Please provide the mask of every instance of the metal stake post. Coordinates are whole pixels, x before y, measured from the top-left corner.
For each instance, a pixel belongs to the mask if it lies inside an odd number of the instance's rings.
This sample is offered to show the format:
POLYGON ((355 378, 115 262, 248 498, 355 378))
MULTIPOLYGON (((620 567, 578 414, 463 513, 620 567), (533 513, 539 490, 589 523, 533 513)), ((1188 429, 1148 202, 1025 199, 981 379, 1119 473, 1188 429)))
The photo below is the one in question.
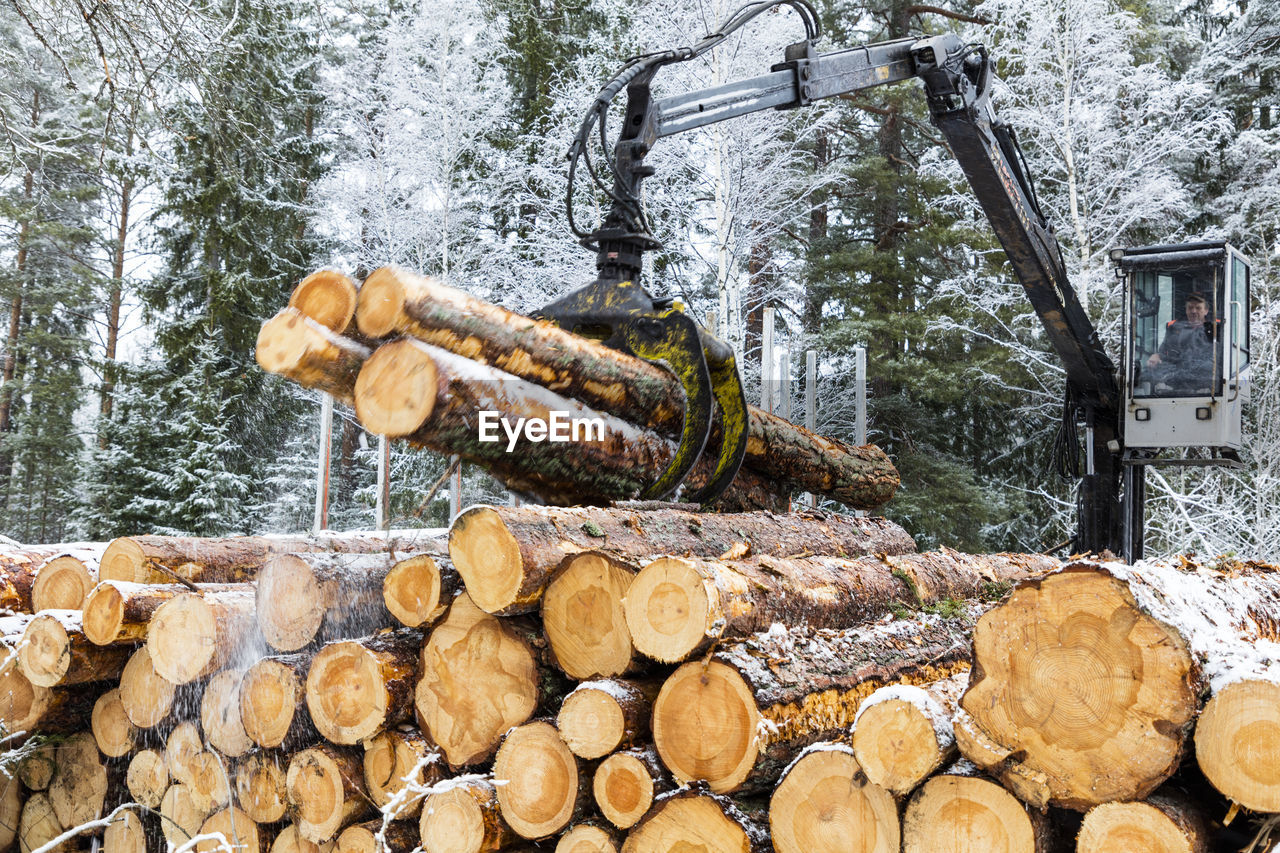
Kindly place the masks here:
POLYGON ((763 312, 761 362, 761 409, 772 414, 774 410, 774 391, 773 387, 774 371, 774 315, 775 309, 771 307, 764 307, 763 312))
POLYGON ((313 532, 318 533, 327 527, 327 512, 330 480, 332 428, 333 422, 333 398, 325 393, 321 393, 321 410, 318 452, 317 485, 313 532))
POLYGON ((866 348, 858 345, 855 349, 856 406, 855 443, 860 446, 867 444, 866 401, 866 348))
POLYGON ((790 422, 793 416, 791 393, 791 364, 789 347, 782 347, 779 351, 779 376, 776 388, 775 397, 778 401, 781 416, 790 422))
POLYGON ((461 503, 462 497, 462 473, 461 462, 458 456, 451 456, 449 464, 455 466, 450 488, 450 522, 460 514, 462 507, 461 503))
MULTIPOLYGON (((806 390, 805 395, 806 401, 805 428, 811 432, 816 432, 816 413, 817 405, 816 392, 817 352, 809 349, 806 353, 805 382, 806 390)), ((818 496, 813 493, 809 493, 808 500, 810 507, 816 508, 818 504, 818 496)))
POLYGON ((379 435, 378 453, 377 488, 375 502, 375 511, 377 530, 390 530, 390 465, 389 442, 385 435, 379 435))

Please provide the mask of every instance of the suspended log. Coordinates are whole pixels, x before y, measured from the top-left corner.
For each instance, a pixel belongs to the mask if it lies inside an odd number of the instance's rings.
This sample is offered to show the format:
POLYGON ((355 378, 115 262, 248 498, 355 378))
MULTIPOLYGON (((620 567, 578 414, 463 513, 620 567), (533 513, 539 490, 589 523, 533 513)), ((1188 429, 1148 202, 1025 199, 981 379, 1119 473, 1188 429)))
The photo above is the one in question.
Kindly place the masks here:
POLYGON ((420 730, 405 725, 380 733, 364 742, 363 770, 367 789, 375 805, 397 819, 415 818, 419 815, 424 795, 420 792, 447 778, 444 754, 420 730))
POLYGON ((808 556, 794 558, 763 556, 734 560, 667 556, 646 564, 627 592, 625 612, 630 635, 637 650, 658 661, 671 663, 686 660, 705 651, 712 643, 743 638, 777 622, 787 625, 805 624, 813 628, 843 628, 883 616, 896 606, 912 609, 946 600, 998 596, 1016 581, 1041 575, 1060 567, 1058 560, 1034 555, 968 555, 945 549, 933 552, 890 556, 880 554, 851 558, 808 556))
POLYGON ((102 694, 95 703, 91 715, 91 726, 92 734, 98 749, 102 754, 110 758, 118 758, 129 754, 135 747, 140 732, 125 715, 117 687, 102 694))
POLYGON ((422 627, 432 624, 444 614, 448 604, 462 587, 461 579, 448 560, 423 554, 399 560, 383 580, 383 602, 389 613, 402 624, 408 627, 422 627))
MULTIPOLYGON (((357 320, 361 331, 376 338, 401 333, 551 389, 632 423, 647 425, 670 438, 678 437, 683 421, 683 396, 676 376, 658 366, 565 331, 545 321, 535 321, 494 306, 434 280, 386 266, 370 275, 361 291, 357 320)), ((750 407, 746 465, 772 479, 786 481, 793 490, 820 493, 862 509, 880 505, 891 498, 898 484, 897 474, 879 447, 853 447, 813 434, 781 418, 750 407)))
POLYGON ((1276 755, 1280 742, 1280 679, 1249 678, 1228 684, 1214 695, 1205 706, 1197 721, 1194 738, 1196 760, 1201 770, 1213 786, 1231 801, 1251 810, 1266 813, 1280 812, 1280 758, 1276 755))
POLYGON ((339 335, 349 335, 358 331, 355 322, 358 288, 353 280, 341 272, 329 268, 309 274, 291 292, 288 305, 327 329, 339 335))
POLYGON ((984 604, 972 602, 950 617, 926 615, 840 631, 804 631, 796 629, 772 631, 720 649, 707 661, 687 662, 665 681, 653 709, 653 738, 660 757, 678 781, 706 780, 714 792, 757 791, 770 787, 786 764, 809 744, 847 734, 860 701, 885 684, 930 682, 967 669, 969 633, 984 604))
MULTIPOLYGON (((381 346, 363 365, 355 387, 355 407, 361 423, 370 431, 480 464, 512 490, 535 495, 552 504, 602 503, 635 498, 662 473, 675 452, 675 443, 651 431, 590 408, 550 390, 407 337, 381 346), (548 433, 538 440, 519 438, 511 452, 498 419, 514 424, 521 418, 548 424, 548 433), (476 412, 494 413, 488 440, 482 440, 476 412), (542 440, 562 435, 568 440, 542 440)), ((720 507, 786 510, 788 492, 752 471, 743 470, 719 502, 720 507)), ((714 471, 714 461, 704 456, 687 479, 695 489, 714 471)))
POLYGON ((306 701, 313 722, 322 735, 332 743, 355 744, 411 717, 414 705, 414 689, 418 671, 417 658, 422 642, 422 633, 414 629, 403 628, 359 640, 337 641, 326 645, 313 659, 306 681, 306 701))
POLYGON ((766 513, 702 514, 675 509, 635 510, 622 509, 483 506, 473 506, 458 516, 449 532, 450 557, 476 604, 486 611, 508 615, 533 610, 551 576, 567 556, 583 551, 604 549, 618 557, 644 558, 656 554, 687 554, 712 558, 738 547, 747 547, 759 555, 827 554, 848 556, 913 553, 915 544, 901 527, 884 519, 836 515, 818 512, 783 515, 766 513))
POLYGON ((223 755, 232 758, 242 756, 254 746, 243 725, 241 714, 240 688, 245 670, 232 668, 220 671, 210 679, 201 698, 200 711, 201 726, 209 745, 223 755))
POLYGON ((879 688, 860 705, 854 722, 852 746, 859 765, 868 780, 899 797, 905 796, 956 755, 956 743, 951 721, 957 709, 960 696, 968 684, 968 673, 960 673, 949 678, 920 686, 896 685, 879 688))
POLYGON ((1047 819, 1039 812, 1029 808, 994 781, 974 774, 974 768, 963 761, 960 766, 927 780, 910 799, 903 817, 903 853, 934 853, 941 849, 963 853, 1050 853, 1052 841, 1047 819))
POLYGON ((589 799, 589 786, 576 758, 569 750, 551 722, 542 720, 519 725, 504 736, 493 761, 493 778, 503 819, 517 835, 532 840, 547 838, 560 832, 582 813, 589 799))
POLYGON ((236 800, 249 818, 260 824, 271 824, 284 819, 287 809, 287 757, 280 752, 259 750, 247 755, 237 764, 235 783, 236 800))
POLYGON ((137 814, 129 809, 119 813, 106 828, 103 835, 103 853, 148 853, 147 833, 142 820, 137 814))
POLYGON ((867 780, 851 749, 845 743, 825 742, 808 747, 784 773, 772 795, 769 808, 769 826, 776 853, 896 853, 900 850, 901 834, 897 805, 891 793, 867 780))
POLYGON ((1280 622, 1280 575, 1273 567, 1232 564, 1212 568, 1189 562, 1182 564, 1147 562, 1139 565, 1076 563, 1046 578, 1021 584, 1003 605, 983 618, 974 633, 975 670, 955 730, 961 752, 1037 808, 1049 803, 1081 811, 1106 801, 1143 799, 1176 770, 1187 747, 1205 681, 1211 690, 1266 670, 1257 644, 1277 639, 1280 622))
POLYGON ((420 836, 423 849, 438 853, 482 853, 511 847, 519 838, 503 819, 491 776, 468 775, 438 785, 424 802, 420 820, 420 836))
POLYGON ((364 785, 359 749, 322 743, 294 754, 290 760, 286 780, 288 799, 300 836, 317 844, 333 840, 342 829, 366 816, 373 808, 364 785))
POLYGON ((727 798, 715 796, 697 788, 684 788, 661 797, 651 810, 628 834, 621 853, 679 853, 683 851, 703 849, 739 853, 763 853, 767 848, 767 834, 762 827, 745 815, 727 798))
POLYGON ((635 568, 602 552, 587 552, 566 558, 562 567, 547 586, 541 604, 543 626, 557 665, 570 677, 581 680, 591 678, 620 676, 635 668, 637 663, 623 608, 623 600, 635 575, 635 568))
POLYGON ((255 625, 254 596, 250 588, 205 593, 183 592, 156 608, 148 633, 147 646, 154 669, 162 677, 176 685, 185 684, 213 673, 225 665, 240 646, 248 640, 255 625))
POLYGON ((384 824, 381 818, 347 827, 340 834, 337 839, 334 853, 409 853, 419 846, 419 833, 416 821, 402 820, 391 821, 384 824))
POLYGON ((1143 802, 1107 803, 1096 806, 1085 815, 1077 839, 1076 853, 1135 853, 1140 850, 1156 853, 1206 853, 1210 848, 1204 819, 1188 799, 1165 794, 1156 794, 1143 802))
POLYGON ((50 803, 59 823, 66 828, 75 827, 102 817, 111 780, 102 760, 93 736, 90 732, 77 732, 58 744, 54 756, 56 769, 47 791, 50 803))
POLYGON ((431 633, 421 652, 421 677, 414 693, 418 719, 433 741, 441 747, 449 764, 455 767, 478 763, 493 754, 503 733, 529 719, 539 703, 538 673, 530 647, 512 628, 476 607, 465 592, 456 597, 443 621, 431 633))
POLYGON ((104 546, 97 546, 58 555, 46 561, 36 571, 31 593, 33 611, 54 610, 80 610, 88 591, 94 586, 98 561, 104 546))
MULTIPOLYGON (((93 643, 99 645, 135 644, 145 640, 152 619, 157 608, 177 595, 191 591, 189 587, 179 584, 138 584, 122 581, 103 581, 92 588, 86 596, 82 606, 82 625, 85 636, 93 643)), ((222 584, 211 584, 198 586, 200 592, 221 592, 250 589, 245 585, 222 584)))
POLYGON ((212 813, 225 808, 231 803, 234 789, 234 770, 228 766, 220 756, 211 751, 203 750, 194 756, 190 762, 191 778, 188 784, 193 800, 198 807, 212 813))
POLYGON ((126 775, 126 783, 132 799, 149 808, 156 809, 160 808, 164 793, 169 788, 169 776, 167 766, 162 753, 154 749, 145 749, 137 752, 130 761, 126 775))
POLYGON ((593 795, 601 814, 618 829, 628 830, 647 812, 657 796, 675 788, 652 746, 618 752, 607 757, 597 766, 593 780, 593 795))
POLYGON ((265 639, 275 649, 286 652, 301 649, 320 636, 323 628, 331 635, 335 626, 344 623, 345 636, 360 636, 387 624, 388 616, 383 604, 384 580, 399 558, 392 554, 357 554, 297 553, 271 556, 265 563, 258 579, 256 598, 257 621, 265 639))
POLYGON ((85 637, 81 625, 81 613, 77 611, 46 611, 36 615, 26 627, 18 658, 23 673, 32 684, 40 687, 67 686, 88 682, 119 678, 132 651, 127 647, 107 648, 96 646, 85 637))
POLYGON ((198 833, 208 814, 197 807, 196 803, 188 786, 182 783, 175 783, 170 786, 163 796, 160 808, 161 816, 160 827, 165 838, 171 845, 180 846, 187 842, 198 833))
POLYGON ((618 853, 621 843, 620 834, 595 822, 587 821, 576 824, 568 829, 558 838, 554 853, 618 853))
POLYGON ((261 326, 255 349, 255 360, 267 372, 284 376, 306 387, 324 392, 349 406, 354 405, 354 388, 359 371, 371 352, 364 344, 331 331, 296 308, 288 306, 261 326))
POLYGON ((660 687, 660 682, 643 682, 612 680, 601 680, 581 684, 565 698, 556 719, 556 727, 569 749, 584 760, 600 758, 619 749, 642 743, 649 737, 652 703, 660 687))
MULTIPOLYGON (((20 853, 28 853, 40 849, 63 833, 64 828, 58 819, 46 794, 42 793, 33 793, 24 803, 17 829, 17 837, 20 853)), ((64 842, 51 849, 50 853, 59 853, 70 849, 70 842, 64 842)))
MULTIPOLYGON (((266 853, 269 849, 269 840, 254 821, 242 810, 233 806, 227 806, 212 814, 201 824, 199 832, 203 835, 220 833, 237 853, 266 853)), ((195 853, 213 853, 220 850, 226 851, 226 847, 213 839, 201 841, 195 845, 195 853)))
POLYGON ((179 783, 190 786, 196 769, 195 759, 204 751, 203 744, 197 724, 192 721, 183 721, 174 726, 166 739, 164 756, 171 779, 179 783))

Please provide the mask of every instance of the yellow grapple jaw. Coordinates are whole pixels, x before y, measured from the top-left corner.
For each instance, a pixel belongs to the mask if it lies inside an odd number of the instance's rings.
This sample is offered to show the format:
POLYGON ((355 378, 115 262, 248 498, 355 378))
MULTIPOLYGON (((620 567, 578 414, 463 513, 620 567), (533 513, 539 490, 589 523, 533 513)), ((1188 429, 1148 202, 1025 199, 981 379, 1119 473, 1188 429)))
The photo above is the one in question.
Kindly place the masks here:
POLYGON ((677 306, 656 304, 644 288, 630 281, 618 282, 597 281, 546 306, 534 316, 552 320, 568 331, 600 340, 606 345, 663 367, 677 377, 685 393, 685 408, 679 444, 665 470, 641 495, 648 500, 667 497, 683 482, 704 451, 711 431, 714 401, 720 407, 722 437, 715 466, 707 482, 688 497, 693 502, 710 503, 720 496, 736 476, 745 452, 747 433, 747 408, 731 347, 699 329, 692 319, 677 306))

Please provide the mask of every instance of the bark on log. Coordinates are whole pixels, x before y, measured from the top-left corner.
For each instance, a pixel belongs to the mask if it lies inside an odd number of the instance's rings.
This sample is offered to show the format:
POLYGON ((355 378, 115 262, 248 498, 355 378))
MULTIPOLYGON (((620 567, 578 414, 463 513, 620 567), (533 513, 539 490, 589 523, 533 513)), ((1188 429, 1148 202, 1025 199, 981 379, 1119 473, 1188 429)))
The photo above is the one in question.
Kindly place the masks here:
POLYGON ((569 828, 558 838, 554 853, 618 853, 621 842, 621 835, 610 828, 591 822, 581 822, 569 828))
POLYGON ((1215 693, 1203 709, 1196 724, 1194 739, 1196 760, 1203 774, 1215 788, 1233 802, 1254 811, 1268 813, 1280 813, 1280 678, 1250 678, 1229 684, 1215 693))
POLYGON ((24 631, 22 644, 18 659, 24 675, 36 686, 44 687, 65 686, 119 678, 132 651, 126 647, 107 648, 94 645, 84 635, 81 624, 81 613, 77 611, 45 611, 35 616, 24 631))
POLYGON ((148 853, 147 834, 143 821, 134 811, 126 810, 116 816, 103 832, 103 853, 148 853))
MULTIPOLYGON (((47 688, 33 685, 23 673, 15 659, 0 665, 0 731, 5 736, 14 738, 12 744, 17 745, 19 732, 30 734, 36 731, 46 734, 62 734, 82 729, 105 685, 99 683, 69 687, 47 688)), ((7 655, 7 651, 0 647, 0 655, 7 655)))
POLYGON ((883 616, 896 606, 914 609, 944 600, 999 597, 1013 582, 1046 574, 1062 565, 1054 558, 1018 554, 968 555, 945 549, 939 551, 890 556, 881 554, 852 558, 813 556, 791 558, 767 556, 730 560, 668 556, 646 564, 627 592, 625 612, 630 635, 637 650, 658 661, 670 663, 691 659, 717 642, 740 639, 777 623, 823 628, 843 628, 883 616))
POLYGON ((913 795, 906 808, 903 820, 903 853, 934 853, 941 849, 963 853, 1049 853, 1053 846, 1047 819, 1044 815, 1029 808, 993 780, 976 775, 972 766, 962 761, 961 766, 930 778, 913 795))
POLYGON ((245 729, 241 715, 240 690, 245 670, 232 668, 220 671, 209 680, 201 698, 200 709, 200 721, 208 744, 223 755, 232 758, 242 756, 254 746, 245 729))
POLYGON ((31 592, 33 612, 47 610, 80 609, 86 595, 94 585, 98 562, 104 546, 98 546, 61 554, 50 559, 37 569, 31 592))
MULTIPOLYGON (((548 503, 566 505, 633 499, 658 478, 674 454, 676 444, 649 430, 595 410, 545 388, 412 339, 403 339, 382 345, 361 368, 355 391, 355 407, 361 423, 372 432, 403 439, 412 445, 450 454, 478 463, 513 491, 537 495, 548 503), (511 453, 497 421, 492 422, 491 440, 481 440, 476 412, 493 412, 513 425, 521 418, 547 422, 554 436, 560 430, 573 441, 556 441, 518 437, 511 453), (580 435, 572 434, 575 421, 580 435)), ((723 508, 786 509, 789 492, 776 482, 744 469, 717 504, 723 508)), ((686 480, 694 489, 707 480, 715 462, 704 455, 686 480)))
POLYGON ((319 390, 350 406, 354 404, 354 388, 360 368, 370 355, 370 349, 360 342, 333 332, 295 308, 288 306, 261 326, 255 349, 255 360, 267 372, 284 376, 308 388, 319 390))
MULTIPOLYGON (((437 347, 557 391, 631 423, 648 425, 670 438, 678 437, 683 417, 683 396, 677 378, 662 368, 565 331, 545 321, 536 321, 480 301, 461 291, 404 270, 386 267, 372 273, 361 292, 357 321, 362 332, 380 337, 395 333, 406 334, 437 347)), ((881 505, 892 497, 899 477, 878 447, 853 447, 813 434, 781 418, 750 407, 746 465, 773 479, 785 481, 796 491, 817 492, 861 508, 881 505)))
POLYGON ((423 849, 438 853, 482 853, 511 847, 519 838, 503 819, 491 776, 470 775, 457 778, 437 787, 425 800, 420 818, 420 836, 423 849))
POLYGON ((164 756, 170 776, 175 782, 190 786, 196 769, 195 760, 204 750, 198 726, 194 721, 187 720, 179 723, 169 732, 166 742, 164 756))
MULTIPOLYGON (((50 841, 62 834, 64 828, 58 820, 47 795, 41 792, 32 794, 24 803, 17 830, 17 837, 20 853, 30 853, 45 846, 50 841)), ((50 853, 60 853, 69 849, 70 842, 64 842, 51 849, 50 853)))
POLYGON ((311 650, 289 655, 282 655, 263 658, 249 667, 241 684, 241 720, 250 739, 262 748, 296 747, 313 741, 319 736, 311 720, 305 701, 305 680, 315 650, 311 650))
POLYGON ((359 824, 355 824, 344 829, 337 838, 334 853, 411 853, 420 843, 417 821, 403 820, 390 821, 385 826, 381 818, 359 824))
MULTIPOLYGON (((93 643, 99 645, 135 644, 145 640, 156 609, 176 595, 191 591, 189 587, 179 584, 139 584, 123 581, 103 581, 92 588, 85 598, 82 608, 82 625, 85 636, 93 643)), ((197 587, 203 592, 217 592, 250 588, 239 584, 210 584, 197 587)))
POLYGON ((853 728, 852 746, 859 765, 869 781, 903 798, 942 766, 954 759, 957 749, 951 719, 957 710, 959 699, 968 684, 968 673, 961 673, 952 677, 918 687, 906 685, 882 687, 870 695, 859 707, 853 728))
POLYGON ((1108 803, 1096 806, 1085 815, 1077 839, 1077 853, 1135 853, 1141 851, 1155 853, 1207 853, 1209 846, 1208 835, 1203 817, 1192 803, 1185 798, 1156 794, 1144 802, 1108 803))
POLYGON ((169 776, 167 766, 162 753, 154 749, 145 749, 136 753, 130 761, 126 775, 126 783, 131 796, 136 802, 153 809, 159 809, 165 792, 169 786, 169 776))
POLYGON ((867 780, 850 746, 834 742, 823 742, 807 748, 783 773, 770 800, 769 823, 775 853, 896 853, 900 850, 901 834, 897 805, 891 793, 867 780))
POLYGON ((556 726, 569 749, 577 756, 588 760, 600 758, 619 749, 641 744, 649 738, 652 703, 662 684, 656 681, 646 682, 614 680, 600 680, 581 684, 564 699, 556 720, 556 726))
POLYGON ((607 757, 597 766, 593 780, 593 795, 602 815, 615 826, 624 830, 631 828, 650 808, 657 796, 675 788, 652 746, 617 752, 607 757))
POLYGON ((48 790, 49 801, 60 824, 65 828, 75 827, 102 817, 111 779, 103 763, 92 733, 80 732, 70 736, 57 746, 54 757, 56 769, 48 790))
POLYGON ((287 774, 288 758, 282 752, 259 750, 244 757, 237 765, 235 785, 236 801, 250 818, 260 824, 273 824, 285 818, 288 804, 287 791, 287 774))
POLYGON ((403 628, 359 640, 337 641, 326 645, 313 659, 306 682, 306 701, 313 723, 327 740, 341 744, 356 744, 387 728, 411 717, 414 704, 414 688, 418 673, 417 658, 422 645, 422 634, 415 629, 403 628))
POLYGON ((762 853, 768 848, 768 835, 764 828, 746 816, 729 799, 708 793, 700 787, 683 788, 661 797, 646 816, 630 831, 622 848, 622 853, 681 853, 688 850, 706 849, 731 853, 762 853))
POLYGON ((363 761, 364 778, 371 798, 381 810, 397 819, 416 818, 420 812, 424 795, 420 792, 447 778, 444 754, 422 731, 409 726, 402 726, 381 733, 365 742, 363 761))
POLYGON ((299 650, 320 637, 323 629, 326 635, 333 635, 335 626, 342 624, 347 636, 361 636, 386 625, 389 620, 383 602, 383 582, 399 558, 392 554, 354 554, 299 553, 274 555, 265 562, 258 579, 255 604, 258 624, 266 641, 275 649, 286 652, 299 650))
POLYGON ((851 557, 877 553, 902 554, 915 551, 914 543, 901 527, 884 519, 835 515, 817 512, 782 515, 767 513, 705 514, 673 509, 639 511, 626 509, 475 506, 461 513, 450 528, 449 553, 476 604, 486 611, 507 615, 533 610, 551 576, 567 556, 587 550, 604 550, 618 557, 645 558, 660 554, 688 554, 705 557, 720 556, 742 542, 758 555, 822 554, 851 557))
POLYGON ((1212 690, 1267 669, 1267 659, 1280 655, 1276 641, 1280 622, 1280 575, 1272 566, 1225 565, 1211 568, 1187 561, 1179 564, 1145 562, 1139 565, 1076 563, 1042 580, 1025 583, 979 623, 974 635, 975 670, 955 729, 961 752, 997 777, 1018 796, 1037 807, 1050 803, 1082 811, 1105 801, 1143 799, 1176 770, 1188 743, 1205 681, 1212 690))
POLYGON ((341 272, 330 269, 323 269, 306 276, 291 292, 288 305, 336 334, 347 335, 357 332, 355 320, 358 288, 353 280, 341 272))
POLYGON ((548 838, 558 833, 581 815, 589 800, 589 783, 576 758, 568 749, 552 722, 540 719, 517 727, 504 736, 493 762, 493 778, 503 818, 517 835, 532 840, 548 838))
POLYGON ((678 781, 706 780, 714 792, 757 791, 770 787, 785 765, 809 744, 846 735, 860 701, 885 684, 930 682, 968 668, 968 640, 975 620, 986 604, 971 601, 952 616, 923 615, 913 619, 879 623, 838 632, 790 630, 765 633, 719 650, 709 660, 686 663, 667 679, 654 705, 653 730, 655 745, 663 761, 678 781))
POLYGON ((18 614, 33 613, 32 592, 38 570, 46 561, 64 552, 65 549, 43 547, 19 548, 0 551, 0 610, 18 614))
POLYGON ((447 559, 423 554, 399 560, 383 580, 383 601, 389 613, 406 627, 424 627, 432 624, 444 614, 448 604, 462 587, 461 579, 447 559))
POLYGON ((91 715, 91 730, 98 749, 104 755, 110 758, 119 758, 128 754, 134 749, 140 732, 127 717, 121 704, 118 688, 113 688, 100 696, 94 705, 91 715))
MULTIPOLYGON (((227 806, 209 816, 200 827, 200 834, 220 833, 237 853, 266 853, 269 849, 269 840, 266 833, 244 812, 234 806, 227 806)), ((195 853, 213 853, 227 848, 215 840, 204 840, 195 845, 195 853)))
POLYGON ((522 638, 502 621, 479 610, 465 592, 455 599, 446 617, 431 633, 422 650, 421 677, 416 689, 416 709, 421 726, 443 750, 449 764, 455 767, 478 763, 493 754, 503 733, 529 719, 539 703, 538 673, 532 651, 522 638))
POLYGON ((155 610, 147 636, 147 646, 154 669, 162 677, 176 685, 186 684, 213 673, 225 665, 242 644, 248 640, 255 625, 254 596, 251 588, 213 592, 185 592, 175 596, 155 610))
POLYGON ((373 808, 364 783, 359 749, 323 743, 292 755, 285 780, 290 805, 300 836, 317 844, 333 840, 342 829, 366 816, 373 808))
POLYGON ((543 627, 557 664, 571 678, 582 680, 599 677, 617 677, 634 669, 638 663, 624 614, 623 600, 636 573, 635 567, 601 552, 589 552, 568 557, 547 586, 541 602, 543 627))
POLYGON ((160 809, 162 834, 169 843, 175 846, 181 846, 195 836, 209 814, 198 808, 187 785, 179 782, 170 786, 163 796, 160 809))

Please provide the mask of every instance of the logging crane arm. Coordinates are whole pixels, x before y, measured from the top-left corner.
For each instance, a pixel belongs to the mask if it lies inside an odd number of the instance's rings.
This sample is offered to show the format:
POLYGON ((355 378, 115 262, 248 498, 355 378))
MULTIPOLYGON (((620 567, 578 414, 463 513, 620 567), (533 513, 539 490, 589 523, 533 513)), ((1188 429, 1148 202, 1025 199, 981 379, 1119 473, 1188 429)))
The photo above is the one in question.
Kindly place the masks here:
POLYGON ((1085 465, 1078 500, 1077 551, 1125 550, 1122 545, 1121 462, 1120 393, 1113 365, 1069 282, 1057 240, 1041 210, 1014 135, 998 118, 989 98, 996 75, 986 48, 949 35, 874 43, 826 53, 817 53, 818 18, 804 0, 769 0, 744 7, 719 29, 693 46, 636 57, 599 92, 570 151, 569 220, 575 233, 597 256, 597 280, 543 309, 542 314, 577 332, 596 328, 605 342, 652 360, 662 360, 682 379, 687 399, 684 431, 675 460, 650 492, 653 497, 674 490, 702 451, 711 422, 711 396, 720 403, 724 433, 714 479, 694 499, 710 500, 734 478, 745 442, 747 413, 731 349, 694 325, 669 298, 654 298, 639 283, 642 254, 660 245, 650 231, 640 198, 640 183, 654 171, 643 162, 657 139, 764 109, 792 109, 820 100, 915 78, 922 81, 932 121, 948 141, 1067 373, 1062 442, 1071 446, 1058 454, 1064 474, 1074 473, 1076 427, 1085 428, 1085 465), (759 13, 779 5, 793 6, 804 20, 807 38, 786 48, 783 61, 761 76, 659 100, 651 96, 650 83, 660 67, 702 56, 759 13), (579 231, 572 214, 573 178, 581 161, 613 203, 600 227, 589 233, 579 231), (597 127, 603 143, 608 105, 625 87, 628 97, 622 129, 614 147, 610 184, 602 180, 586 152, 597 127))

